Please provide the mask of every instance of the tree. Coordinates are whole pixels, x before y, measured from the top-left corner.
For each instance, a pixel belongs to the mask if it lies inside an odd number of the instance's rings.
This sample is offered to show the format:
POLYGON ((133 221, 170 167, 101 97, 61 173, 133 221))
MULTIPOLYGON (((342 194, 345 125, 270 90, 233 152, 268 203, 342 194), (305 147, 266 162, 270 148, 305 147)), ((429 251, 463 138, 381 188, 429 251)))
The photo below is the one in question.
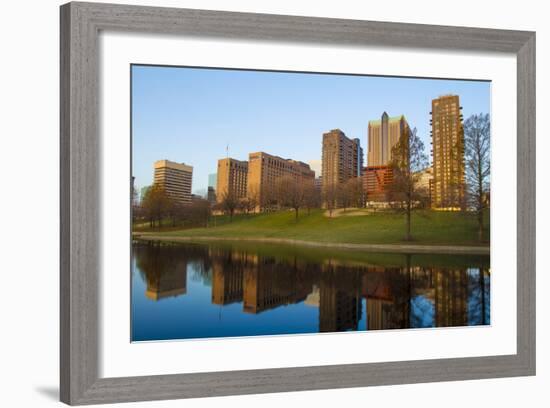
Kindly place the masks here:
POLYGON ((204 199, 198 199, 192 201, 188 204, 184 205, 182 208, 183 219, 186 224, 190 226, 199 226, 206 227, 208 223, 208 218, 210 217, 211 213, 210 203, 204 199))
POLYGON ((336 206, 343 208, 344 213, 345 212, 347 208, 351 206, 351 200, 350 191, 346 184, 347 183, 339 183, 336 188, 336 193, 337 197, 336 202, 336 206))
POLYGON ((364 203, 362 178, 358 177, 354 177, 349 179, 345 182, 343 186, 346 192, 345 194, 348 201, 348 206, 354 207, 358 208, 363 207, 364 203))
POLYGON ((323 200, 325 208, 329 211, 329 217, 332 217, 332 211, 336 208, 338 196, 338 188, 336 184, 329 182, 323 186, 323 200))
POLYGON ((222 193, 221 207, 226 214, 229 214, 231 223, 234 214, 239 205, 239 200, 233 192, 228 189, 222 193))
POLYGON ((299 177, 285 176, 277 180, 277 200, 280 206, 290 208, 295 211, 295 220, 298 221, 299 209, 304 206, 305 198, 305 192, 304 183, 299 177))
POLYGON ((258 190, 256 186, 252 186, 248 189, 247 196, 244 200, 243 199, 246 213, 248 214, 250 211, 255 212, 257 207, 259 203, 259 194, 258 190))
POLYGON ((311 208, 319 208, 321 204, 321 200, 320 191, 315 186, 313 182, 309 182, 304 185, 304 205, 306 208, 309 216, 311 208))
POLYGON ((420 170, 426 167, 428 162, 428 158, 424 151, 424 145, 418 136, 416 128, 411 131, 407 128, 400 137, 399 140, 392 150, 392 159, 390 163, 393 174, 393 180, 389 188, 391 200, 400 203, 400 208, 406 213, 406 229, 405 240, 409 241, 412 240, 411 229, 411 213, 414 205, 421 197, 418 185, 420 177, 420 170))
POLYGON ((154 185, 147 190, 142 201, 142 205, 145 216, 149 219, 150 227, 153 229, 157 221, 160 228, 162 219, 168 214, 173 205, 172 201, 161 186, 154 185))
POLYGON ((490 120, 489 115, 480 113, 479 115, 475 114, 469 117, 464 124, 465 154, 465 161, 467 196, 467 205, 476 212, 478 225, 478 237, 479 241, 483 241, 483 233, 484 211, 487 207, 490 188, 490 120))

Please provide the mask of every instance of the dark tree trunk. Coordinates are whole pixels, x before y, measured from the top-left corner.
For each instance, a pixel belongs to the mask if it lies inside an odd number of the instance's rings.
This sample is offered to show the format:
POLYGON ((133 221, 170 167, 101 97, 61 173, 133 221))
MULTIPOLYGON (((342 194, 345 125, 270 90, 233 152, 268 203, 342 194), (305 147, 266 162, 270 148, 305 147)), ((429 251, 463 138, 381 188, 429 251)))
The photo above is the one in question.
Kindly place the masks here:
POLYGON ((406 240, 409 241, 411 240, 411 206, 410 199, 407 204, 406 221, 406 240))
POLYGON ((483 240, 483 209, 481 209, 480 211, 479 209, 477 216, 478 214, 478 238, 481 243, 483 240))
POLYGON ((485 270, 482 268, 480 268, 479 277, 479 283, 481 294, 481 312, 482 314, 481 319, 482 325, 486 325, 486 306, 485 285, 485 270))

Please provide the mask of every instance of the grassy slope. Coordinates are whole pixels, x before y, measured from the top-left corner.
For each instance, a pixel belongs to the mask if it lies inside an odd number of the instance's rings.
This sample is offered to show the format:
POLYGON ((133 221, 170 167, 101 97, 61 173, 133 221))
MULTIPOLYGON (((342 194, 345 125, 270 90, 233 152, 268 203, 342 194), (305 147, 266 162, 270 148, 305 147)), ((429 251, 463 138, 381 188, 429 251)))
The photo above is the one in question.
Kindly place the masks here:
MULTIPOLYGON (((383 213, 361 216, 344 216, 333 218, 325 217, 322 210, 315 210, 309 215, 302 213, 296 222, 293 213, 285 211, 276 213, 244 216, 236 216, 232 222, 209 228, 199 228, 175 231, 167 231, 159 234, 166 235, 208 237, 229 237, 233 238, 246 237, 250 238, 259 237, 285 238, 321 242, 362 243, 384 244, 403 243, 405 223, 404 215, 383 213)), ((433 244, 479 245, 477 238, 476 221, 474 216, 448 212, 424 211, 413 214, 412 231, 414 243, 433 244)), ((488 224, 486 230, 486 239, 489 235, 488 224)))

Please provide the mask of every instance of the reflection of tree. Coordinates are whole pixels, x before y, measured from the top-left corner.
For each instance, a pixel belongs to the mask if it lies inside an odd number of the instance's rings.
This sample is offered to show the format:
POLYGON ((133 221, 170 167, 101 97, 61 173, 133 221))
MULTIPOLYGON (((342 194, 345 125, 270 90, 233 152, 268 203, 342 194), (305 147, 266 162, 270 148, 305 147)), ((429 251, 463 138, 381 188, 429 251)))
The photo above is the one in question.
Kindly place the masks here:
POLYGON ((358 330, 358 323, 361 317, 360 276, 357 269, 340 266, 334 266, 329 264, 324 267, 321 272, 320 293, 319 328, 319 332, 329 332, 353 330, 358 330))
MULTIPOLYGON (((190 279, 211 287, 211 303, 222 306, 242 302, 242 312, 260 314, 283 306, 307 301, 308 307, 319 307, 319 330, 325 332, 366 329, 370 330, 418 327, 436 327, 490 324, 490 272, 488 268, 468 269, 464 266, 419 267, 416 256, 407 255, 395 260, 393 266, 379 266, 361 262, 353 263, 339 259, 332 259, 323 255, 318 258, 302 256, 298 249, 288 252, 277 248, 260 250, 222 245, 170 245, 138 244, 134 246, 136 264, 147 286, 146 295, 155 300, 186 293, 187 268, 191 268, 190 279), (367 326, 358 327, 364 316, 367 326)), ((293 320, 292 308, 285 317, 287 324, 294 325, 301 320, 293 320)))
POLYGON ((469 285, 468 312, 468 325, 486 325, 490 324, 490 273, 488 269, 484 267, 480 267, 482 268, 468 269, 469 285))
POLYGON ((434 275, 435 297, 435 315, 437 327, 464 326, 468 324, 468 294, 469 278, 467 272, 463 269, 445 269, 441 269, 435 270, 434 275))

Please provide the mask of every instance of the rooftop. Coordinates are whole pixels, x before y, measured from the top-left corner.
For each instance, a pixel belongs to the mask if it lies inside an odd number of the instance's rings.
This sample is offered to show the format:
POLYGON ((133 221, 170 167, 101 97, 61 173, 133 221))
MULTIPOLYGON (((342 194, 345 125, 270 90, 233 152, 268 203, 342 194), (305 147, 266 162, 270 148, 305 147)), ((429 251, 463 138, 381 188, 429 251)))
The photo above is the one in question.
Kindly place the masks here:
MULTIPOLYGON (((399 116, 388 117, 388 122, 397 122, 403 119, 403 120, 407 120, 406 119, 404 115, 397 115, 399 116)), ((377 119, 379 120, 371 120, 368 122, 370 126, 371 125, 377 125, 381 124, 381 119, 377 119)))

